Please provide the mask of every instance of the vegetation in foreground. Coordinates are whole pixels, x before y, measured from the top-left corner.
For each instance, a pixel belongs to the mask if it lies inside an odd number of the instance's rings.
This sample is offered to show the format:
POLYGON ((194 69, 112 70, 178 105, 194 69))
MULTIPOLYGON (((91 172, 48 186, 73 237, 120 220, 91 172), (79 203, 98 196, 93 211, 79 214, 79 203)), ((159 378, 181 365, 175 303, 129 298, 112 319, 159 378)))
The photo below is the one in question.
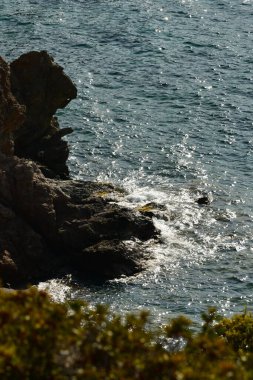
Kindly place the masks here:
POLYGON ((253 379, 253 315, 246 312, 228 319, 218 317, 214 309, 203 315, 203 325, 201 331, 195 333, 191 331, 191 321, 181 316, 175 319, 158 331, 152 331, 147 327, 148 315, 145 311, 137 315, 128 315, 124 317, 113 314, 105 305, 92 308, 87 304, 79 302, 61 304, 53 303, 46 293, 31 289, 27 291, 0 291, 0 379, 7 380, 25 379, 44 380, 86 379, 91 380, 161 380, 165 379, 180 380, 253 379), (172 342, 181 342, 176 349, 172 342), (166 349, 166 345, 170 345, 171 349, 166 349))

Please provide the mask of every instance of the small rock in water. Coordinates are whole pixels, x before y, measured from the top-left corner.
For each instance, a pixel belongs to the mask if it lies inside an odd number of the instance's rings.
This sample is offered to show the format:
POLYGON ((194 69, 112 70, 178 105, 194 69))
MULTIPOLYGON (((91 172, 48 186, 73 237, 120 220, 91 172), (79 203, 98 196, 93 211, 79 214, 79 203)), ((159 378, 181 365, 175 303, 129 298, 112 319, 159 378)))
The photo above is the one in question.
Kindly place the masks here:
POLYGON ((211 197, 207 196, 209 195, 205 195, 203 196, 199 198, 198 198, 196 202, 200 205, 207 205, 211 203, 211 197))

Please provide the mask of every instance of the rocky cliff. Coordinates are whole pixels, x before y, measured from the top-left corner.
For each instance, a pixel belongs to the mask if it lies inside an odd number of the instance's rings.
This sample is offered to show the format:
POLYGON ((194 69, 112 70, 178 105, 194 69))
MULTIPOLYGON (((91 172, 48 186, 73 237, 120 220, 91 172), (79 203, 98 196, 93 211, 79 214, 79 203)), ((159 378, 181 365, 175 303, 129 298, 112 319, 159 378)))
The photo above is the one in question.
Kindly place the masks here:
POLYGON ((71 132, 71 128, 60 129, 57 119, 54 115, 57 109, 65 107, 77 94, 76 88, 70 79, 46 52, 31 52, 23 55, 9 65, 0 57, 0 277, 4 285, 17 286, 71 273, 82 279, 95 276, 104 279, 133 274, 143 269, 144 254, 141 248, 125 242, 132 240, 143 241, 156 237, 156 230, 150 218, 121 207, 105 198, 100 194, 109 194, 116 191, 112 185, 70 180, 66 162, 69 152, 67 144, 61 137, 71 132))

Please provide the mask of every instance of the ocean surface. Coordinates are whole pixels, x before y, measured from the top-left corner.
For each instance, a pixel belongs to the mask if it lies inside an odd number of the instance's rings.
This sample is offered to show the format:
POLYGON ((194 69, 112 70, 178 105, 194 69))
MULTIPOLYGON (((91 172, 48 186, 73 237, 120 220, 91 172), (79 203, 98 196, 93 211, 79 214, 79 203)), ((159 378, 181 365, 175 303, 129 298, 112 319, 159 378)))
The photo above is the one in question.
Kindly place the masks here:
POLYGON ((71 147, 69 163, 73 178, 111 182, 123 186, 128 194, 115 201, 133 208, 154 202, 165 208, 163 219, 154 218, 154 222, 161 233, 161 242, 147 242, 145 248, 151 257, 146 271, 136 276, 115 280, 103 285, 86 283, 73 287, 58 279, 48 284, 55 296, 63 296, 67 293, 72 297, 84 298, 93 303, 109 303, 114 310, 125 312, 148 308, 153 316, 153 323, 159 324, 176 315, 184 313, 198 322, 200 312, 212 305, 225 315, 253 307, 253 63, 253 0, 10 0, 0 0, 0 54, 9 61, 30 50, 47 50, 64 69, 78 87, 78 98, 58 114, 61 126, 72 126, 75 132, 67 138, 71 147), (211 205, 201 207, 195 202, 204 193, 212 199, 211 205))

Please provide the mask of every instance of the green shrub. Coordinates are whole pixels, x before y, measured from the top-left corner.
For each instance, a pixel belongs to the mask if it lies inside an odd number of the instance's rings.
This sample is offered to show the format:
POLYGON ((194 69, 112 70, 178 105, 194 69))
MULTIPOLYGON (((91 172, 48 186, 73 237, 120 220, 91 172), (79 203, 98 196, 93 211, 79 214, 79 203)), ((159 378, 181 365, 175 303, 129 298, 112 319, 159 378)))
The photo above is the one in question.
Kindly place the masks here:
POLYGON ((91 380, 204 380, 221 380, 226 379, 243 380, 253 379, 252 351, 253 345, 253 316, 249 313, 235 316, 230 319, 219 319, 214 309, 203 315, 203 325, 201 331, 193 333, 191 329, 191 321, 181 316, 173 320, 160 331, 152 331, 146 326, 150 316, 145 312, 135 315, 120 316, 113 313, 106 307, 99 305, 94 308, 83 302, 72 302, 63 304, 53 303, 46 293, 32 289, 25 291, 0 291, 0 379, 7 380, 70 380, 86 379, 91 380), (180 342, 178 349, 166 349, 165 346, 176 340, 180 342))
POLYGON ((231 318, 224 318, 216 327, 216 332, 220 335, 224 336, 229 343, 233 347, 235 351, 242 350, 249 352, 253 352, 253 318, 252 314, 245 312, 239 315, 236 315, 231 318))

